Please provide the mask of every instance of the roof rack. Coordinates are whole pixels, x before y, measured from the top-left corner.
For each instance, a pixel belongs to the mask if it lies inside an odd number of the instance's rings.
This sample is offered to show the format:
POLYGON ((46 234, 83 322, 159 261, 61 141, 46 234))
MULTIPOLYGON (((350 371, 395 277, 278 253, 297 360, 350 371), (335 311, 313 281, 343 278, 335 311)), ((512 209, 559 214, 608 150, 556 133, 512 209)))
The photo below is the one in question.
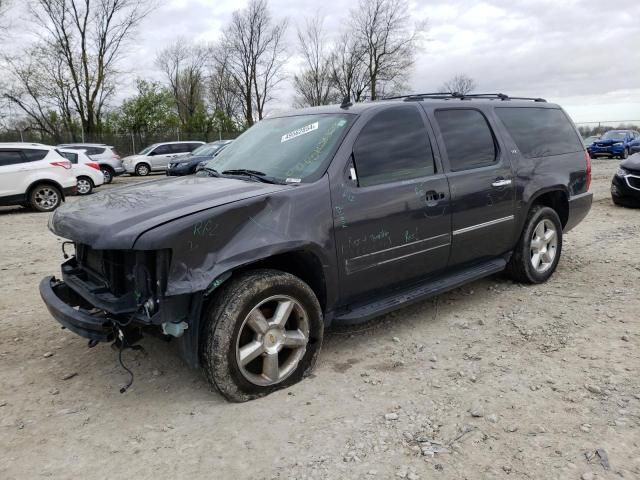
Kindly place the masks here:
POLYGON ((383 98, 382 100, 393 100, 402 99, 405 101, 419 101, 425 99, 458 99, 462 100, 481 99, 485 99, 505 101, 514 100, 527 100, 537 102, 546 102, 546 100, 542 98, 524 97, 511 97, 505 94, 499 93, 467 94, 463 94, 456 92, 438 92, 436 93, 428 93, 412 94, 388 97, 383 98))

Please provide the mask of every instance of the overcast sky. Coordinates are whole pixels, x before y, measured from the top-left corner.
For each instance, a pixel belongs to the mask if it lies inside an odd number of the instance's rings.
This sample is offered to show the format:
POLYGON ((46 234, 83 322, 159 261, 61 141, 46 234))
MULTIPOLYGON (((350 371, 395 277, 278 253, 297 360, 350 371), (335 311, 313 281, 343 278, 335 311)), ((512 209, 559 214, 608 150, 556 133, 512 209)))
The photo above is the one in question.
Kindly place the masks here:
MULTIPOLYGON (((640 0, 618 0, 611 4, 598 0, 425 0, 410 2, 410 15, 416 19, 428 19, 427 36, 410 77, 410 90, 414 92, 436 91, 445 80, 458 73, 465 73, 475 79, 481 92, 501 92, 513 95, 544 97, 565 107, 576 122, 640 120, 640 0)), ((123 70, 121 95, 131 92, 136 75, 162 80, 161 74, 154 69, 153 60, 158 50, 181 37, 202 41, 215 41, 234 10, 246 6, 247 0, 157 0, 158 6, 142 23, 122 65, 123 70)), ((290 56, 287 67, 291 73, 299 66, 295 33, 297 22, 317 12, 325 16, 325 27, 329 36, 337 33, 355 2, 342 0, 268 0, 275 19, 285 17, 289 18, 288 45, 290 56)), ((281 88, 271 110, 284 109, 293 103, 293 93, 288 83, 281 88)))

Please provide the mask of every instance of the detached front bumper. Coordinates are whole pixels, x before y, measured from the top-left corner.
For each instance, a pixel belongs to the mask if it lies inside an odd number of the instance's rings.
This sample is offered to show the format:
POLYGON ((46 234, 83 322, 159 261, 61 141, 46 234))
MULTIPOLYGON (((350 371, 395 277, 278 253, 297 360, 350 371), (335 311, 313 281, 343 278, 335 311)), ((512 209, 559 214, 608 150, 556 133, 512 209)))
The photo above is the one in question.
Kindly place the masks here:
POLYGON ((90 340, 108 342, 114 340, 115 336, 112 322, 101 312, 95 314, 95 309, 63 282, 56 279, 52 276, 47 276, 41 282, 39 288, 41 297, 51 315, 64 327, 77 334, 90 340))

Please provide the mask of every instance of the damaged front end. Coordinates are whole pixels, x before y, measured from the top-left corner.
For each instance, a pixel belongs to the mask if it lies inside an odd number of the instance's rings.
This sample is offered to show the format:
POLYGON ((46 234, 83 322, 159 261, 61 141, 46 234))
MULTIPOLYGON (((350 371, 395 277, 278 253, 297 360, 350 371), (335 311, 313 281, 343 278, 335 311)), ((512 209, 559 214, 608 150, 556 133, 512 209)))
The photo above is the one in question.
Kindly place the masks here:
POLYGON ((190 295, 165 297, 166 281, 171 252, 167 249, 154 251, 120 250, 97 250, 83 244, 75 244, 76 253, 61 265, 61 280, 49 275, 40 282, 40 293, 51 315, 66 328, 88 339, 91 343, 116 341, 124 338, 139 339, 144 329, 156 333, 180 337, 188 325, 185 311, 189 312, 190 295))

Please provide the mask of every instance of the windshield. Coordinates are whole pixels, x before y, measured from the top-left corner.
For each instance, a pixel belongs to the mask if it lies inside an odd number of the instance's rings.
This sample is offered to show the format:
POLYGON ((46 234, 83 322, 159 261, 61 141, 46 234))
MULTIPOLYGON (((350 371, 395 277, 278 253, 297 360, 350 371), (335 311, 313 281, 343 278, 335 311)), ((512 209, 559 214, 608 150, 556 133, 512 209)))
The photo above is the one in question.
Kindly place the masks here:
POLYGON ((213 145, 204 145, 197 148, 193 151, 191 153, 192 156, 211 156, 223 145, 219 144, 215 144, 213 145))
POLYGON ((601 140, 624 140, 626 136, 626 132, 622 131, 610 131, 606 133, 602 136, 601 140))
POLYGON ((330 155, 337 146, 347 127, 355 116, 347 114, 317 114, 275 118, 263 120, 253 126, 225 148, 220 154, 206 163, 206 168, 214 169, 221 173, 230 170, 254 170, 283 181, 299 182, 315 174, 324 166, 330 155))
POLYGON ((159 144, 152 144, 144 149, 137 154, 140 155, 145 155, 147 154, 157 146, 159 144))

